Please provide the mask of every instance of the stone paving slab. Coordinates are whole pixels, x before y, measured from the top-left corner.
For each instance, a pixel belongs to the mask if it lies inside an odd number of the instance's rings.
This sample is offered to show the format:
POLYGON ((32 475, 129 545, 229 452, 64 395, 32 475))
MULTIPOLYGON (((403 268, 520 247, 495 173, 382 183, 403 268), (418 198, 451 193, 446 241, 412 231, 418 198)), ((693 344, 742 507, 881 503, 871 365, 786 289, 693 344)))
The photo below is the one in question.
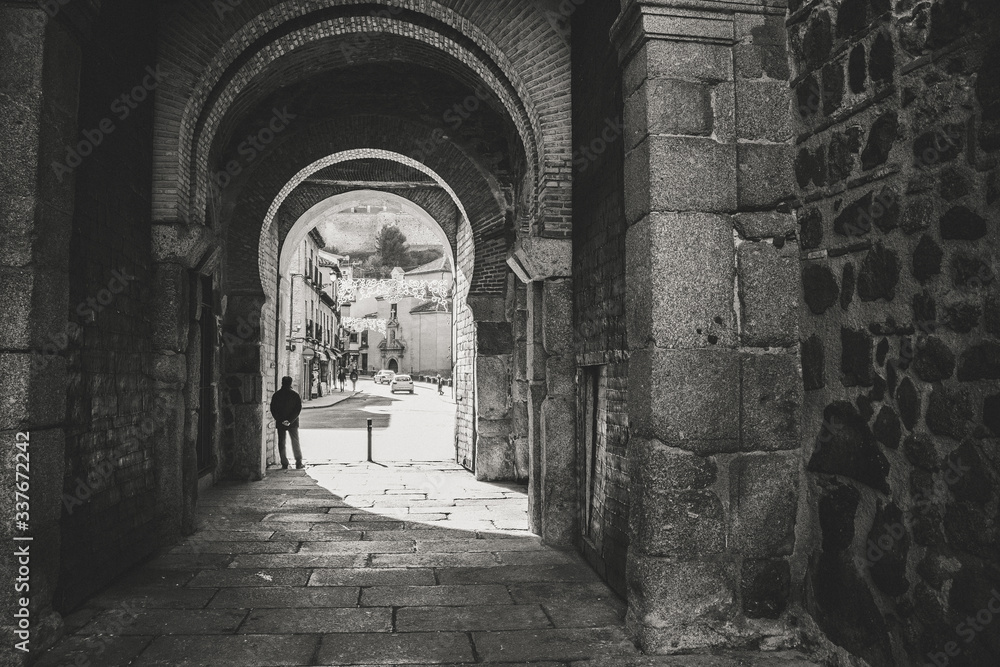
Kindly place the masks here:
POLYGON ((471 631, 540 629, 553 627, 540 605, 487 605, 481 606, 447 607, 405 607, 398 610, 396 617, 396 628, 398 632, 471 631))
POLYGON ((314 570, 308 582, 308 586, 359 586, 363 587, 386 586, 433 586, 438 583, 433 570, 429 569, 407 568, 361 568, 347 569, 320 569, 314 570))
POLYGON ((457 540, 425 540, 417 538, 415 542, 415 551, 423 553, 456 553, 479 552, 526 551, 537 551, 546 549, 536 538, 512 539, 479 539, 457 540))
POLYGON ((171 570, 196 570, 215 569, 228 567, 233 559, 232 555, 228 554, 199 552, 192 553, 164 554, 147 563, 147 567, 152 569, 171 570))
POLYGON ((439 577, 442 584, 465 584, 541 582, 593 582, 598 581, 597 575, 576 564, 557 564, 553 565, 504 566, 484 568, 463 568, 459 567, 444 569, 440 572, 439 577))
POLYGON ((366 588, 362 590, 361 605, 370 606, 451 606, 513 604, 513 602, 504 585, 467 586, 420 586, 414 587, 394 586, 366 588))
POLYGON ((345 568, 364 567, 368 558, 368 554, 352 554, 342 555, 307 553, 294 553, 290 554, 251 554, 238 556, 234 558, 228 567, 244 569, 277 568, 345 568))
POLYGON ((307 609, 327 607, 357 607, 361 593, 360 588, 354 587, 335 588, 331 587, 312 587, 310 588, 234 588, 222 589, 207 603, 208 608, 250 608, 257 609, 270 608, 291 609, 300 608, 307 609))
POLYGON ((374 634, 325 635, 318 656, 320 665, 356 665, 364 661, 379 665, 395 665, 412 663, 437 664, 452 662, 473 662, 475 658, 468 635, 461 633, 434 632, 430 633, 407 633, 382 635, 374 634))
POLYGON ((587 601, 568 605, 555 603, 542 605, 553 625, 558 628, 612 627, 624 624, 626 605, 619 600, 609 601, 587 601))
POLYGON ((282 531, 276 532, 272 539, 278 541, 308 542, 311 541, 360 541, 362 537, 363 533, 357 531, 343 530, 333 531, 317 530, 309 528, 302 529, 282 531))
POLYGON ((140 587, 122 589, 116 588, 107 590, 91 598, 86 602, 87 606, 110 608, 119 607, 125 602, 134 606, 150 608, 179 609, 199 609, 205 607, 208 602, 216 593, 216 589, 208 588, 195 589, 181 588, 168 588, 140 587))
POLYGON ((245 622, 240 628, 239 633, 256 634, 349 633, 362 633, 391 632, 393 625, 393 610, 389 608, 315 608, 313 609, 263 609, 251 611, 245 622))
POLYGON ((469 553, 419 553, 405 554, 374 554, 371 559, 371 567, 408 568, 422 568, 429 567, 433 568, 462 567, 492 567, 501 565, 499 558, 494 552, 471 552, 469 553))
POLYGON ((320 637, 313 635, 238 635, 234 636, 181 636, 157 637, 132 664, 136 667, 278 667, 311 665, 320 637))
POLYGON ((132 664, 135 659, 152 641, 153 637, 99 637, 69 636, 41 657, 32 667, 63 667, 79 665, 99 665, 103 667, 126 667, 132 664))
POLYGON ((557 667, 815 667, 797 655, 772 655, 641 657, 624 632, 624 605, 576 553, 552 550, 527 531, 525 488, 483 483, 453 465, 424 462, 387 467, 360 464, 315 466, 307 471, 273 471, 264 483, 226 484, 203 495, 197 520, 200 531, 122 578, 64 620, 68 636, 36 664, 44 667, 74 664, 155 666, 270 667, 301 665, 468 667, 475 665, 557 667))
POLYGON ((370 541, 327 541, 302 543, 301 548, 301 553, 344 554, 393 553, 414 553, 416 544, 411 540, 372 540, 370 541))
POLYGON ((504 661, 523 662, 550 660, 592 659, 598 656, 605 657, 638 655, 638 651, 620 627, 611 628, 557 629, 500 632, 477 632, 472 635, 481 662, 487 663, 504 661))
POLYGON ((577 583, 570 585, 539 582, 535 583, 512 584, 508 586, 511 595, 517 604, 542 604, 567 606, 594 601, 605 600, 618 600, 617 596, 601 582, 577 583))
MULTIPOLYGON (((117 634, 128 635, 168 635, 229 634, 234 633, 247 616, 248 610, 242 609, 187 610, 182 615, 171 609, 147 609, 128 619, 124 626, 117 634)), ((109 625, 107 615, 103 613, 77 633, 82 635, 95 634, 104 634, 109 625)))
POLYGON ((695 654, 671 656, 619 658, 607 658, 590 661, 573 661, 571 667, 819 667, 819 664, 798 652, 777 652, 773 653, 747 652, 728 652, 714 655, 708 654, 695 654))
POLYGON ((416 529, 378 532, 365 532, 363 539, 368 540, 384 539, 389 540, 399 539, 426 540, 455 540, 463 538, 470 539, 477 539, 478 536, 476 531, 468 531, 449 529, 441 529, 427 528, 425 529, 416 529))
POLYGON ((501 564, 509 566, 566 565, 583 564, 582 559, 575 555, 551 550, 511 551, 508 550, 497 552, 497 557, 501 564))
POLYGON ((240 554, 254 553, 258 554, 267 553, 292 553, 298 550, 299 546, 297 542, 281 541, 273 541, 269 542, 221 542, 187 543, 173 548, 168 553, 174 554, 197 553, 240 554))
POLYGON ((189 582, 189 587, 211 587, 215 588, 232 587, 243 587, 302 586, 306 585, 311 571, 309 569, 253 568, 245 569, 208 570, 200 572, 189 582))

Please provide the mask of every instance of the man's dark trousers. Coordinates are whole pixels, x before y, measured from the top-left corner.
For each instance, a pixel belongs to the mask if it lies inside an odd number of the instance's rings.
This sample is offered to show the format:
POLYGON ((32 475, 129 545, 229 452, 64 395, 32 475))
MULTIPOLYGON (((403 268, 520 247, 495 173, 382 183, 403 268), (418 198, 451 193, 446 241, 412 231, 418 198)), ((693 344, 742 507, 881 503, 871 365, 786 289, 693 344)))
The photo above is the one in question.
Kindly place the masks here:
POLYGON ((278 436, 278 446, 281 463, 283 467, 287 467, 289 463, 286 452, 286 435, 290 434, 293 454, 297 465, 301 463, 302 457, 297 423, 288 427, 278 424, 277 428, 278 436))

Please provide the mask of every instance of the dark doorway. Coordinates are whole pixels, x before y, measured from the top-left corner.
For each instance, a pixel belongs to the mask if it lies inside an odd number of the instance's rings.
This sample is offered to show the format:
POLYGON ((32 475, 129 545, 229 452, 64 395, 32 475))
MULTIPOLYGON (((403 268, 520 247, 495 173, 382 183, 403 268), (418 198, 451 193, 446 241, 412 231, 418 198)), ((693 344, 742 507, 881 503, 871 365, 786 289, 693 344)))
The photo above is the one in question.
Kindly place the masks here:
POLYGON ((390 360, 388 366, 388 370, 389 370, 395 373, 398 372, 399 368, 397 361, 395 359, 391 359, 393 360, 390 360))

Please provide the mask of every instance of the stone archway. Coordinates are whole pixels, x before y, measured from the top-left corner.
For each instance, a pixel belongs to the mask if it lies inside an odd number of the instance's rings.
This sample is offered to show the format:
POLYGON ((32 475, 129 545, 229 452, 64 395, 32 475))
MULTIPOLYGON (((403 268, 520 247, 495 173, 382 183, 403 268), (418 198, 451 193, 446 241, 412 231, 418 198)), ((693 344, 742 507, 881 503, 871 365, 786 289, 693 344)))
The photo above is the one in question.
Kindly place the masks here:
MULTIPOLYGON (((420 171, 442 190, 462 217, 463 223, 446 231, 431 213, 405 194, 381 190, 353 190, 323 198, 305 210, 306 205, 322 195, 311 191, 298 198, 294 196, 310 177, 334 165, 349 163, 373 155, 407 164, 418 165, 401 155, 379 151, 350 151, 323 159, 301 170, 282 190, 269 209, 265 227, 260 236, 259 263, 262 287, 268 296, 264 318, 270 310, 288 308, 290 288, 287 267, 300 243, 324 217, 377 199, 397 206, 423 223, 441 243, 453 277, 453 316, 451 338, 456 395, 469 404, 475 404, 475 385, 471 378, 475 347, 472 328, 461 325, 474 317, 467 303, 475 259, 472 254, 473 245, 462 241, 463 256, 454 256, 460 239, 468 239, 472 232, 465 218, 464 209, 451 187, 436 173, 422 165, 420 171), (280 250, 275 252, 269 226, 276 226, 280 250)), ((276 326, 262 328, 262 354, 272 354, 275 359, 274 370, 264 381, 269 391, 279 383, 280 369, 285 368, 287 353, 283 344, 283 323, 279 315, 276 326)), ((456 426, 456 450, 471 452, 474 447, 475 425, 471 419, 459 414, 456 426)), ((273 432, 265 428, 261 437, 266 459, 273 455, 275 440, 273 432)), ((387 368, 384 350, 377 367, 387 368)), ((404 367, 403 360, 396 360, 397 370, 404 367)))
MULTIPOLYGON (((460 361, 457 375, 489 383, 490 392, 463 400, 460 414, 472 427, 466 462, 487 479, 506 479, 529 476, 537 469, 539 490, 541 467, 529 465, 528 378, 522 362, 526 357, 523 298, 505 262, 515 237, 547 233, 564 238, 568 229, 568 151, 549 153, 568 142, 566 121, 543 122, 565 112, 568 99, 555 96, 568 79, 555 86, 547 75, 543 87, 522 81, 539 76, 523 52, 512 61, 471 23, 462 26, 478 36, 476 48, 451 48, 449 39, 426 41, 427 24, 401 35, 398 22, 414 18, 406 13, 396 21, 365 21, 365 29, 416 54, 415 60, 432 64, 469 85, 478 104, 495 109, 511 126, 501 134, 518 139, 517 157, 508 165, 518 174, 497 179, 490 161, 475 158, 477 148, 434 127, 386 116, 357 116, 335 123, 311 122, 276 140, 270 152, 229 185, 221 202, 214 202, 207 220, 215 232, 208 233, 178 221, 157 226, 171 240, 185 235, 192 245, 224 246, 224 328, 230 332, 260 323, 252 336, 236 342, 221 398, 235 407, 226 410, 225 442, 262 443, 234 453, 231 476, 254 479, 264 467, 266 443, 252 435, 261 430, 260 406, 270 389, 260 341, 275 334, 261 272, 239 272, 259 262, 258 253, 246 238, 270 234, 262 246, 280 241, 280 231, 267 225, 253 229, 294 175, 285 165, 262 172, 259 165, 274 163, 274 154, 298 154, 304 164, 343 151, 392 151, 440 171, 459 205, 467 234, 455 238, 456 257, 473 257, 468 269, 468 314, 458 319, 459 338, 470 341, 456 346, 460 361), (415 149, 411 138, 426 136, 434 143, 432 150, 415 149), (493 451, 489 456, 477 456, 475 447, 493 451)), ((254 104, 265 105, 272 90, 295 75, 294 63, 358 32, 358 24, 342 16, 331 23, 333 30, 303 30, 301 19, 295 29, 301 38, 285 44, 279 30, 266 38, 278 40, 247 55, 240 72, 211 69, 234 58, 233 44, 247 44, 245 38, 220 46, 219 60, 203 71, 178 71, 185 102, 168 91, 162 98, 175 104, 190 121, 175 127, 168 118, 165 134, 177 132, 183 149, 175 155, 192 157, 192 181, 168 195, 177 199, 161 208, 165 212, 178 205, 178 220, 201 220, 205 160, 222 159, 223 148, 207 148, 215 136, 222 145, 241 130, 239 116, 249 117, 254 104), (200 148, 198 156, 187 147, 196 134, 200 148)), ((553 67, 568 74, 565 46, 556 46, 559 57, 553 67)), ((344 63, 312 58, 321 67, 343 67, 344 63)), ((371 49, 362 60, 376 62, 382 49, 371 49)), ((539 13, 516 19, 544 25, 539 13)), ((268 20, 279 26, 286 16, 259 14, 268 20)), ((555 37, 545 30, 540 36, 545 42, 555 37)), ((334 3, 352 11, 353 2, 334 3)), ((433 5, 421 5, 421 10, 437 11, 433 5)), ((435 19, 449 20, 446 11, 435 19)), ((568 319, 570 308, 559 311, 568 319)))

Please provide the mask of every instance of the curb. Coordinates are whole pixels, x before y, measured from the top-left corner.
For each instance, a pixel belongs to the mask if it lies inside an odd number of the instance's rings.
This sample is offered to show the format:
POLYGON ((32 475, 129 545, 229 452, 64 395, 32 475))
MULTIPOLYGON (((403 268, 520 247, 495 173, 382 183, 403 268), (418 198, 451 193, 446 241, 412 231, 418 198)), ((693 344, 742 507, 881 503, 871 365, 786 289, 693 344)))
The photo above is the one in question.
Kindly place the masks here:
POLYGON ((304 404, 302 408, 303 411, 308 410, 321 409, 335 406, 340 403, 355 397, 363 393, 362 391, 357 391, 353 392, 345 392, 342 398, 338 400, 320 405, 310 405, 304 404))

